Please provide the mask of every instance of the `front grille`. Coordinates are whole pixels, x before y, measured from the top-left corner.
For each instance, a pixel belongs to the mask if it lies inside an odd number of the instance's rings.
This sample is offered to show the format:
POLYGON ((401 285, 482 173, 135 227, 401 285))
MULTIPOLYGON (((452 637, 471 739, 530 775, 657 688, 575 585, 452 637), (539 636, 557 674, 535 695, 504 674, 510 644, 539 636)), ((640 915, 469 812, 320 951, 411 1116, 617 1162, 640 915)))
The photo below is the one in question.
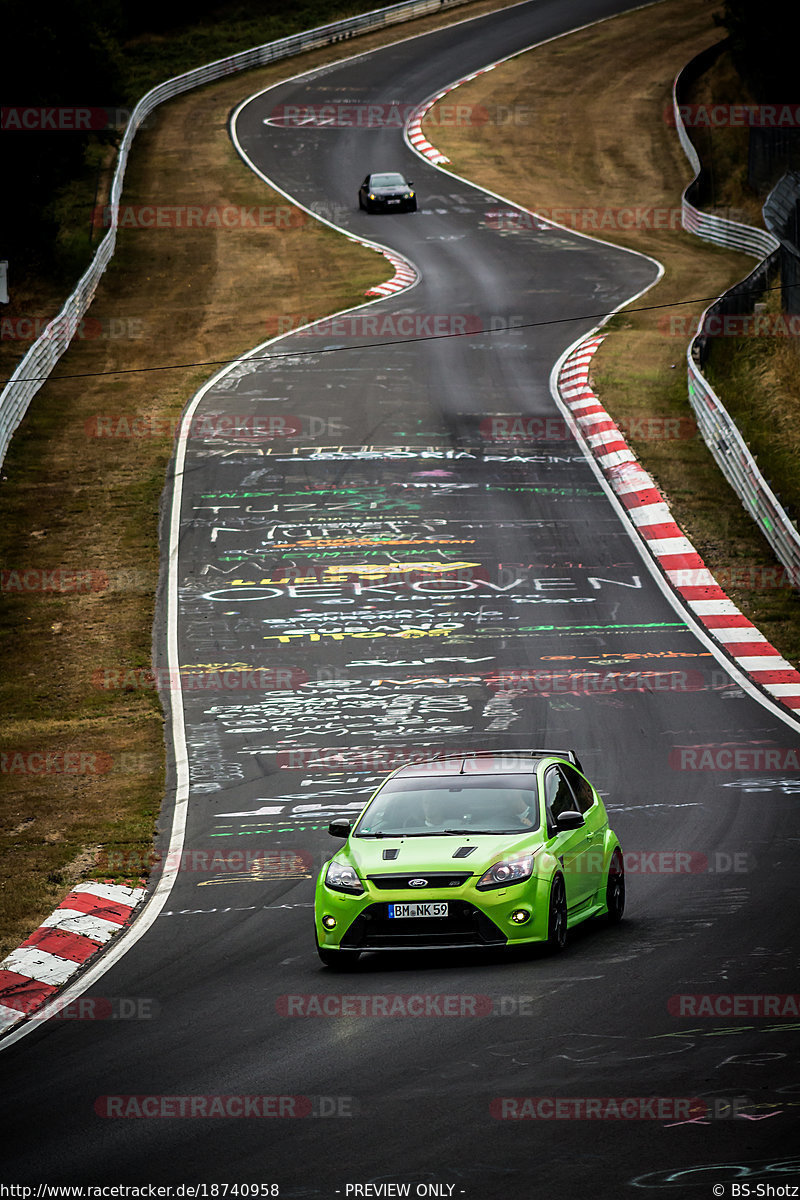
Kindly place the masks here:
POLYGON ((415 873, 386 873, 366 876, 377 890, 408 890, 414 892, 423 892, 429 889, 438 889, 463 886, 465 882, 471 878, 471 873, 429 872, 420 871, 415 873), (412 886, 412 880, 423 880, 425 882, 412 886))
POLYGON ((372 949, 458 947, 488 947, 505 945, 508 939, 487 916, 468 902, 451 900, 449 904, 449 916, 441 918, 388 918, 386 903, 372 904, 358 916, 343 936, 341 942, 341 948, 372 949))

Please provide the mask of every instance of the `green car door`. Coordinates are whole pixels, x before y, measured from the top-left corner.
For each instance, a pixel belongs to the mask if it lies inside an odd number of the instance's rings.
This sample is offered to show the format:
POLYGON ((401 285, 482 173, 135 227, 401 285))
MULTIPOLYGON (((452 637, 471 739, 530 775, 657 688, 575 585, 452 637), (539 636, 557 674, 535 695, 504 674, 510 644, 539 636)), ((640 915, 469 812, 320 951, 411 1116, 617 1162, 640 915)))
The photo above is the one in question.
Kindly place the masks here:
MULTIPOLYGON (((593 804, 584 815, 584 823, 578 828, 558 831, 558 822, 563 813, 580 812, 579 803, 567 776, 567 767, 553 765, 546 769, 544 779, 544 795, 547 814, 548 832, 552 835, 547 847, 562 865, 566 887, 568 911, 572 913, 596 896, 601 881, 603 845, 602 832, 598 827, 597 814, 592 812, 593 804)), ((602 827, 607 824, 602 813, 602 827)))

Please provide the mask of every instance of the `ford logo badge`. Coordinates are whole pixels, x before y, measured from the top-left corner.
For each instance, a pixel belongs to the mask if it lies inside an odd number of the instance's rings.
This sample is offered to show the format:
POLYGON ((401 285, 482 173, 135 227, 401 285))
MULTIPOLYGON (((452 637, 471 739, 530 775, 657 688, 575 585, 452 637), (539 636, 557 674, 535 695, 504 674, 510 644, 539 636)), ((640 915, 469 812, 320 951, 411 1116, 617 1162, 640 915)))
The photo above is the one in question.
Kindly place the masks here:
POLYGON ((421 878, 416 878, 409 880, 409 887, 422 887, 427 886, 427 879, 421 878))

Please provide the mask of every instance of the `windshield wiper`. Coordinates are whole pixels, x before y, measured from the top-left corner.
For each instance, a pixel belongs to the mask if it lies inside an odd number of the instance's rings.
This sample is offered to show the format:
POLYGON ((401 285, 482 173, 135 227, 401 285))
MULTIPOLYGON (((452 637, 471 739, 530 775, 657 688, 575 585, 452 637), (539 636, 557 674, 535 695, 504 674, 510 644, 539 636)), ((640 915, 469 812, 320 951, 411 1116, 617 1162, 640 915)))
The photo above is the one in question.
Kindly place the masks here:
POLYGON ((380 838, 408 838, 442 836, 458 836, 467 838, 474 835, 486 835, 490 836, 512 834, 521 834, 533 832, 531 828, 517 829, 495 829, 491 830, 479 829, 452 829, 399 832, 385 832, 355 833, 356 837, 365 839, 380 838))
POLYGON ((407 838, 433 836, 439 836, 445 833, 460 833, 463 831, 451 831, 429 830, 431 831, 413 832, 387 833, 382 833, 358 834, 359 837, 370 838, 376 837, 407 838))
POLYGON ((530 830, 506 829, 495 829, 491 830, 473 829, 462 829, 460 830, 444 830, 443 833, 450 834, 457 834, 466 837, 474 835, 499 835, 517 833, 530 832, 530 830))

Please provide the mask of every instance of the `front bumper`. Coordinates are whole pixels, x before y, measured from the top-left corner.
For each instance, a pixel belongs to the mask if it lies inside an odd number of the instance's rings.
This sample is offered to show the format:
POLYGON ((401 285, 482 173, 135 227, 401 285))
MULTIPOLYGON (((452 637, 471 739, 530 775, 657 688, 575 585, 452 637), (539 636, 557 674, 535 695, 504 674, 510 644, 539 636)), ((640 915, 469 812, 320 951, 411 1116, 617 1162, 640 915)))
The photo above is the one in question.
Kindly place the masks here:
POLYGON ((368 199, 369 206, 375 210, 379 209, 385 211, 398 211, 412 207, 414 203, 413 197, 404 196, 400 197, 377 197, 373 199, 368 199))
POLYGON ((406 889, 388 893, 369 884, 362 895, 352 895, 331 890, 324 884, 324 871, 317 885, 315 908, 317 938, 320 946, 331 949, 375 951, 459 948, 490 948, 546 941, 548 928, 549 880, 535 877, 504 889, 479 891, 473 886, 428 889, 422 894, 406 889), (389 918, 388 904, 415 902, 448 902, 448 917, 389 918), (510 914, 522 911, 530 914, 524 924, 513 921, 510 914), (335 920, 335 927, 327 928, 323 923, 323 917, 335 920))

